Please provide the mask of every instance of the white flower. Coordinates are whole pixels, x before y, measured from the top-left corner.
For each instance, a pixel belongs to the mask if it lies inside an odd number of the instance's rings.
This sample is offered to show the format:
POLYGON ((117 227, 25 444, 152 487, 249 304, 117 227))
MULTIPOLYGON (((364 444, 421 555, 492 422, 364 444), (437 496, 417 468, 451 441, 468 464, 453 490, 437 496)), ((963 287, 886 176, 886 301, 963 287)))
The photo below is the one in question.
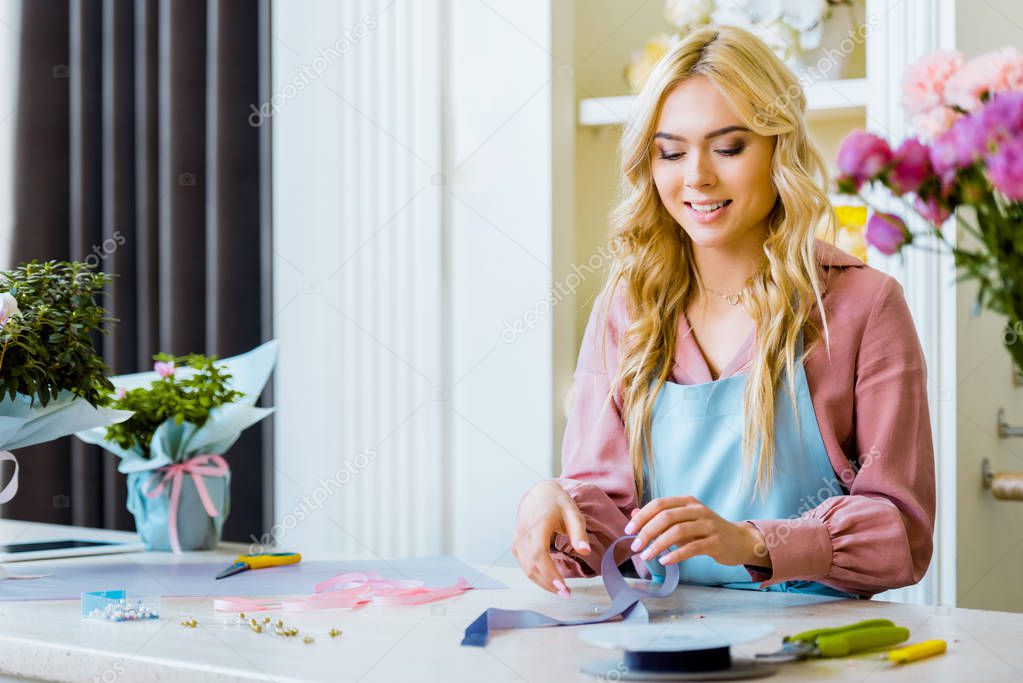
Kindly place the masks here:
POLYGON ((755 34, 771 47, 783 60, 788 61, 794 56, 820 46, 822 21, 827 9, 827 0, 722 0, 712 14, 712 23, 739 26, 755 34))
POLYGON ((714 0, 666 0, 664 13, 667 20, 680 28, 691 28, 708 23, 715 6, 714 0))
POLYGON ((17 301, 14 296, 7 292, 0 294, 0 325, 2 325, 10 316, 20 314, 20 310, 17 301))
POLYGON ((784 4, 783 15, 785 22, 800 32, 809 31, 821 23, 827 8, 826 0, 785 0, 784 4))

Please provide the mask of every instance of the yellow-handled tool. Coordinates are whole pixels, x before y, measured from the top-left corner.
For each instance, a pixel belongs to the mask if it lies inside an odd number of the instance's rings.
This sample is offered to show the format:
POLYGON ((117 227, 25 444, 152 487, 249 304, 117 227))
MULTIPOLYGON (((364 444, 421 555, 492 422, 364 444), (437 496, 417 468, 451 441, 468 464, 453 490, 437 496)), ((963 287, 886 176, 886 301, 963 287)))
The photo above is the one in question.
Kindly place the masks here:
POLYGON ((302 556, 298 553, 283 552, 285 553, 265 553, 253 555, 244 555, 237 557, 236 562, 217 575, 216 579, 221 579, 248 570, 299 563, 302 556))
POLYGON ((931 656, 944 653, 947 648, 947 644, 945 640, 935 639, 892 650, 887 653, 887 659, 895 664, 901 664, 916 661, 931 656))

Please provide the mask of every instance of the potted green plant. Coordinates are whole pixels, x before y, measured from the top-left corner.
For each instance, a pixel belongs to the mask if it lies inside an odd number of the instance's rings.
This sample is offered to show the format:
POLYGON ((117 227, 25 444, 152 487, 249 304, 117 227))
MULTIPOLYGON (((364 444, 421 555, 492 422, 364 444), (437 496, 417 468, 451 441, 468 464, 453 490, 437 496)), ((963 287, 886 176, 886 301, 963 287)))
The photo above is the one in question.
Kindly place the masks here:
POLYGON ((128 475, 128 507, 134 517, 141 540, 152 550, 192 550, 216 548, 230 507, 230 469, 223 456, 243 430, 270 414, 274 409, 254 406, 275 364, 276 342, 271 341, 245 354, 223 360, 196 354, 177 357, 158 353, 153 371, 111 378, 115 388, 109 398, 112 406, 133 412, 131 418, 118 424, 77 433, 85 442, 97 444, 121 458, 119 470, 128 475))
POLYGON ((0 461, 14 462, 12 478, 0 487, 0 503, 9 502, 18 491, 19 465, 11 450, 52 440, 85 429, 104 426, 126 420, 132 413, 103 407, 112 385, 108 377, 109 369, 94 346, 96 333, 106 333, 106 325, 112 322, 98 300, 111 276, 92 270, 86 263, 58 261, 32 261, 0 274, 0 461))

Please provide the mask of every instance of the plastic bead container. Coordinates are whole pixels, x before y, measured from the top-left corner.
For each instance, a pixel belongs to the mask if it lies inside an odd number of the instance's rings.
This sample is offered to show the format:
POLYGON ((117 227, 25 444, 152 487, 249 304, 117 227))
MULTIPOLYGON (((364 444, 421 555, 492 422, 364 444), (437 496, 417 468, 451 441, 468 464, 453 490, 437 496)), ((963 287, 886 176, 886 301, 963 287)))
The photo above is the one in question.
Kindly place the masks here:
POLYGON ((81 610, 83 618, 117 622, 140 621, 159 619, 161 600, 160 596, 128 596, 125 590, 111 590, 82 593, 81 598, 81 610))

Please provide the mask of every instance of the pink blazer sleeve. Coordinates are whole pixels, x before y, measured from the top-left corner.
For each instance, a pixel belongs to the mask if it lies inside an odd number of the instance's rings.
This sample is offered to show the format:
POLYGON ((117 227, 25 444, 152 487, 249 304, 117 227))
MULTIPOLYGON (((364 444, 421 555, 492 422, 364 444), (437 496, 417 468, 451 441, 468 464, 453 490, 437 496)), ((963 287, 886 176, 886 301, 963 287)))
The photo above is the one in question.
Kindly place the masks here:
POLYGON ((854 444, 858 458, 851 479, 840 482, 850 493, 828 498, 796 520, 751 520, 764 535, 773 568, 768 572, 747 566, 752 578, 767 585, 794 579, 816 580, 844 591, 870 595, 919 582, 930 563, 935 514, 935 487, 933 448, 927 400, 927 376, 923 354, 901 286, 891 277, 886 278, 867 320, 856 361, 854 444))
MULTIPOLYGON (((574 500, 585 518, 591 553, 586 557, 576 555, 567 536, 556 533, 551 550, 552 557, 564 577, 599 575, 601 558, 612 541, 623 534, 631 511, 636 505, 636 494, 623 419, 619 408, 620 394, 609 399, 610 384, 616 374, 620 339, 619 321, 624 320, 624 300, 620 295, 613 298, 610 313, 605 317, 604 295, 595 302, 585 331, 574 376, 575 396, 564 434, 562 453, 562 476, 556 480, 574 500)), ((620 546, 618 563, 625 561, 631 554, 627 547, 620 546)))

